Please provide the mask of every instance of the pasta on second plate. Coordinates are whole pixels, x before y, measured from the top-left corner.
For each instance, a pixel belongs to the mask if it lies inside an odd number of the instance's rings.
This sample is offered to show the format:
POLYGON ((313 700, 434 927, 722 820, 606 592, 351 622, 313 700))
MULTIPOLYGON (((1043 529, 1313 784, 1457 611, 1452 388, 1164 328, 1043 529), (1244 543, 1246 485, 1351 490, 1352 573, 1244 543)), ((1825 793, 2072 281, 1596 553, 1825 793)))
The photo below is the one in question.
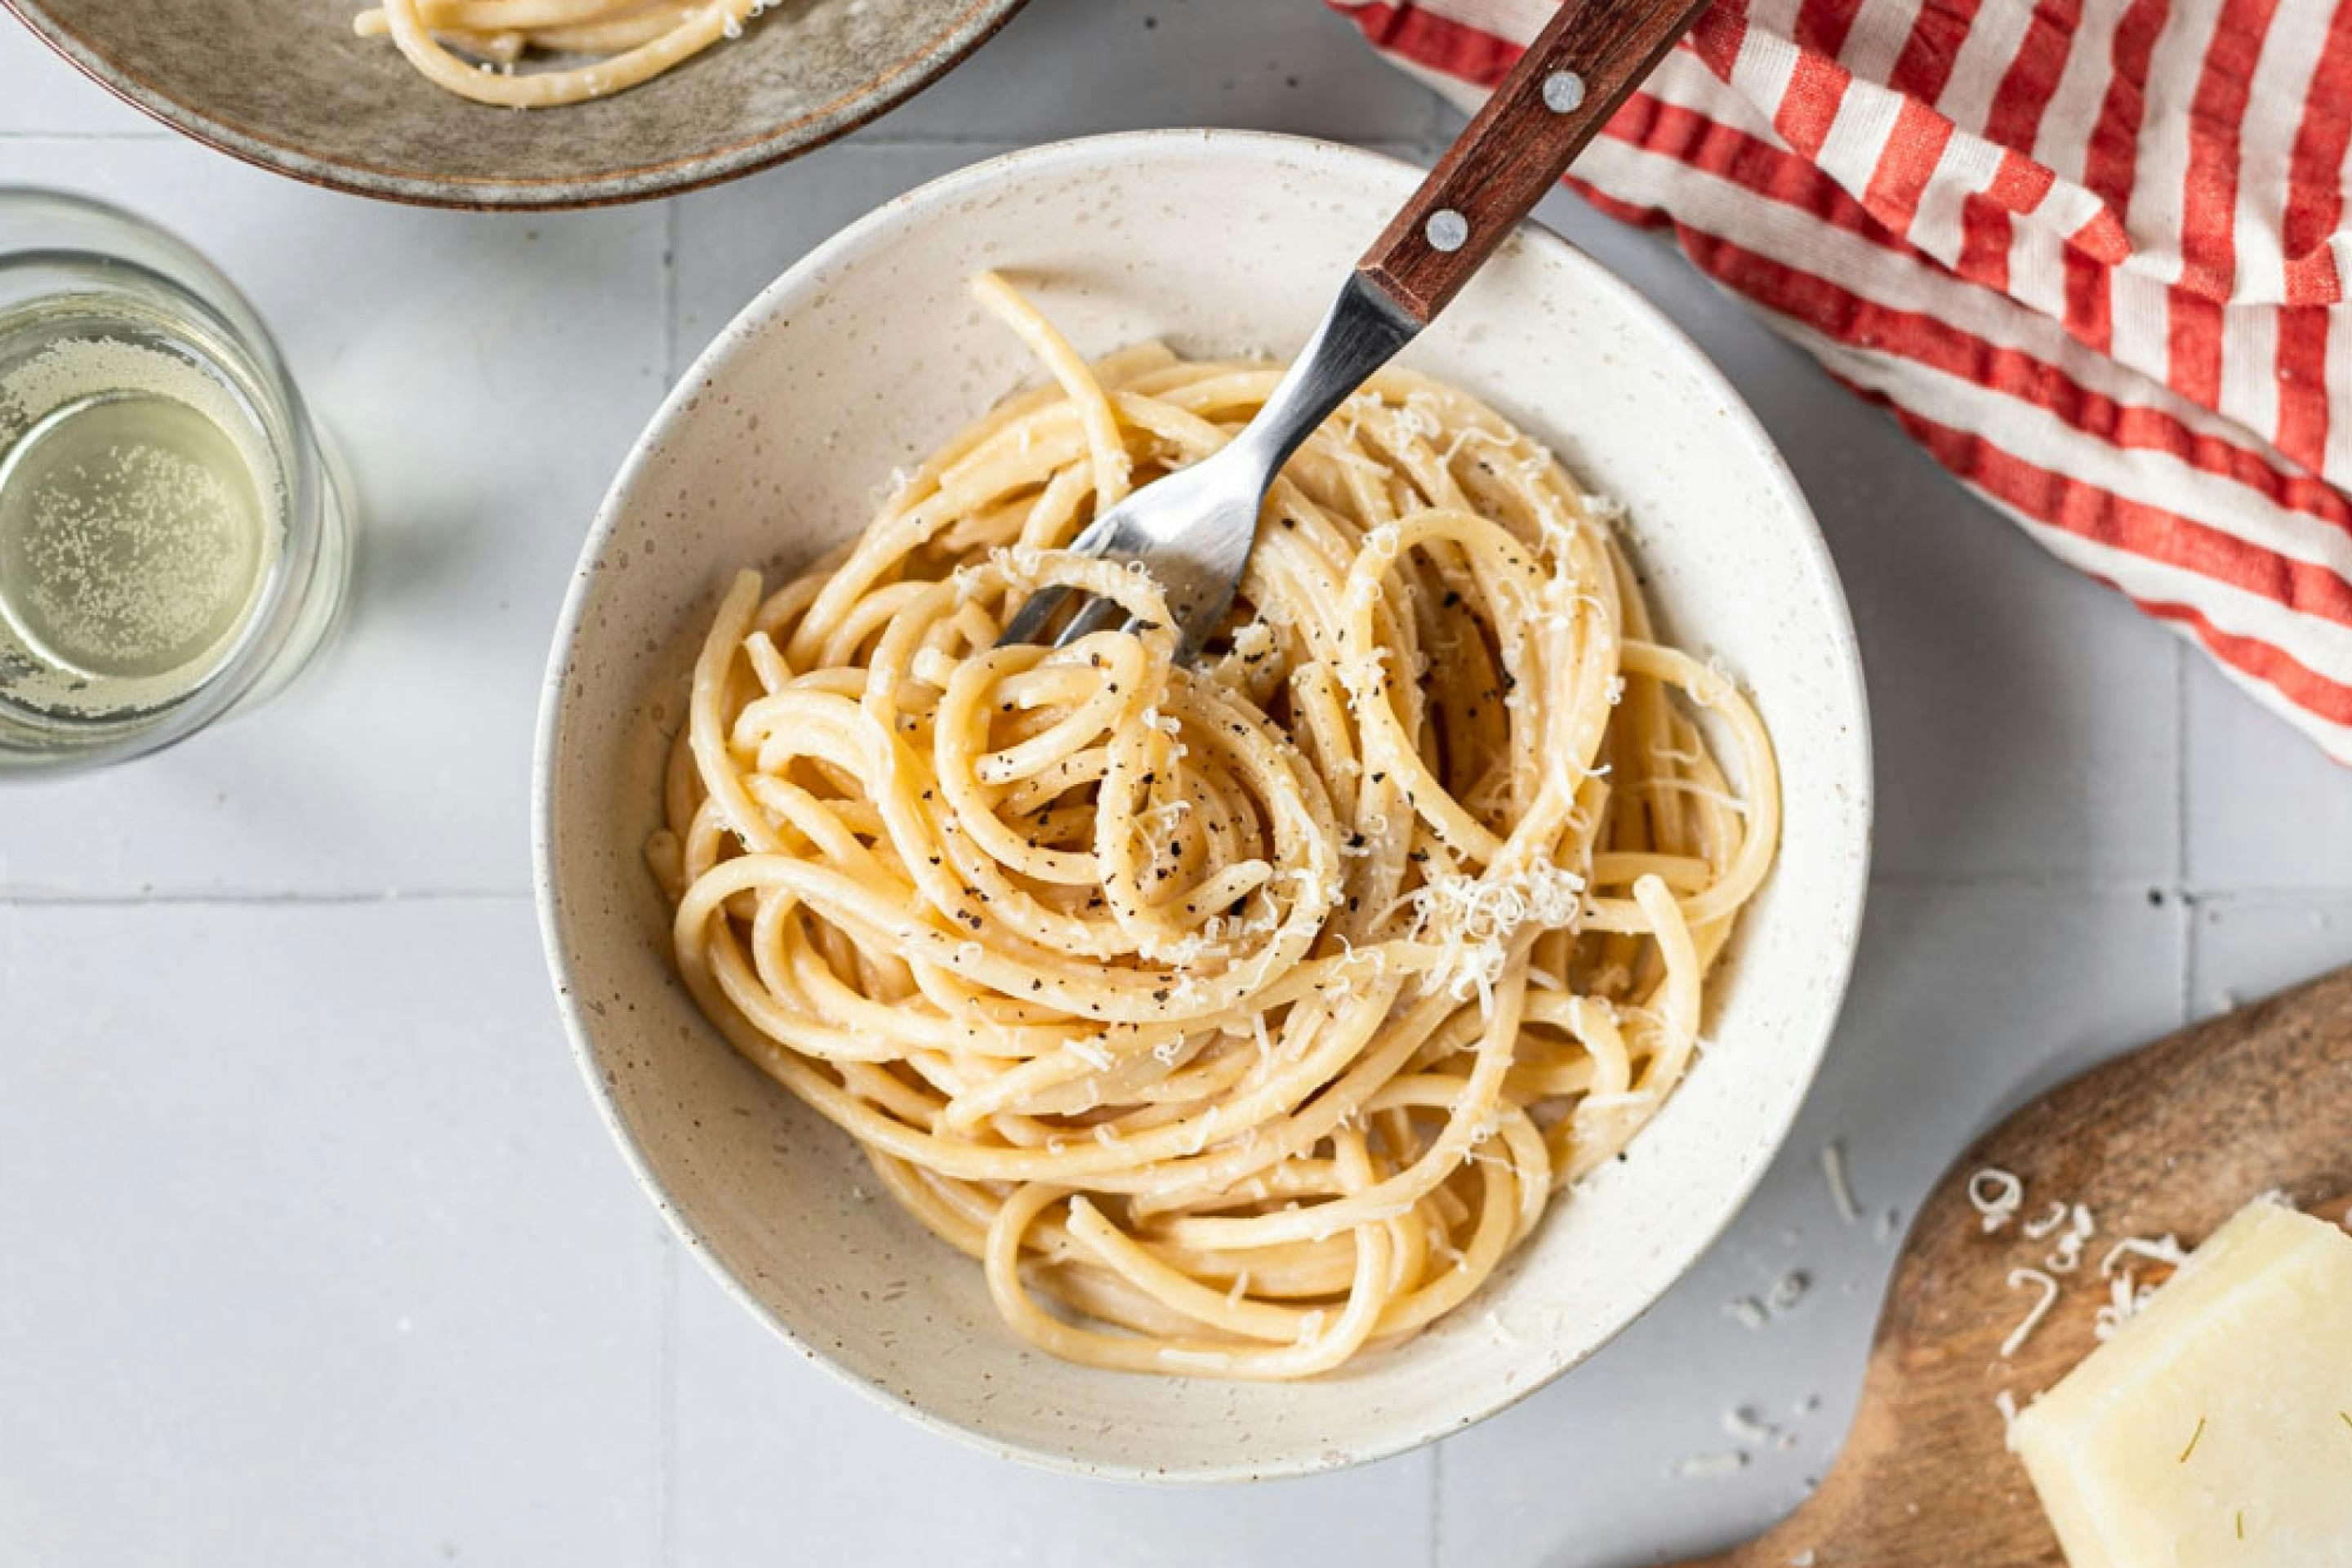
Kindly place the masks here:
POLYGON ((509 108, 543 108, 577 103, 619 92, 657 77, 723 39, 739 37, 747 22, 763 9, 768 0, 382 0, 355 18, 355 30, 363 37, 388 37, 416 70, 438 86, 478 103, 509 108), (593 58, 586 63, 531 71, 516 68, 531 51, 593 58))
POLYGON ((885 1187, 938 1237, 978 1261, 1010 1330, 1056 1356, 1113 1369, 1240 1378, 1307 1377, 1413 1334, 1478 1290, 1565 1188, 1624 1146, 1685 1075, 1699 1046, 1708 970, 1774 855, 1780 797, 1769 737, 1725 674, 1662 641, 1600 505, 1541 447, 1465 393, 1396 369, 1381 374, 1308 441, 1273 489, 1237 605, 1199 668, 1174 664, 1168 608, 1147 574, 1060 548, 1128 490, 1213 452, 1256 412, 1280 374, 1262 363, 1192 363, 1150 344, 1087 364, 1006 284, 984 276, 979 292, 1040 356, 1053 382, 1003 404, 927 461, 846 548, 773 591, 748 571, 728 591, 703 645, 649 859, 675 902, 675 955, 697 1002, 739 1050, 859 1142, 885 1187), (1063 649, 994 645, 1025 595, 1056 584, 1115 599, 1141 629, 1096 633, 1063 649))

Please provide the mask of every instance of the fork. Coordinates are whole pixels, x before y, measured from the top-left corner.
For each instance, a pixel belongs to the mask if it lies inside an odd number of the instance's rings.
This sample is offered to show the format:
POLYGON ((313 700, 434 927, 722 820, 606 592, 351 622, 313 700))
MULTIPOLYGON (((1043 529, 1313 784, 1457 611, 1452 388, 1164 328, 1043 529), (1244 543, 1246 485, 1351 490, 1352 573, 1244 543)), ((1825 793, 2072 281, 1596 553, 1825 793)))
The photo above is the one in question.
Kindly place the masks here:
MULTIPOLYGON (((1232 605, 1253 548, 1265 498, 1284 464, 1318 426, 1438 314, 1564 174, 1569 164, 1712 0, 1570 0, 1556 15, 1358 264, 1308 343, 1251 422, 1219 452, 1137 490, 1081 531, 1069 549, 1140 563, 1160 584, 1176 621, 1178 662, 1192 664, 1232 605)), ((1032 595, 1005 626, 999 646, 1038 642, 1078 593, 1056 585, 1032 595)), ((1054 641, 1056 647, 1108 626, 1123 614, 1108 599, 1087 598, 1054 641)))

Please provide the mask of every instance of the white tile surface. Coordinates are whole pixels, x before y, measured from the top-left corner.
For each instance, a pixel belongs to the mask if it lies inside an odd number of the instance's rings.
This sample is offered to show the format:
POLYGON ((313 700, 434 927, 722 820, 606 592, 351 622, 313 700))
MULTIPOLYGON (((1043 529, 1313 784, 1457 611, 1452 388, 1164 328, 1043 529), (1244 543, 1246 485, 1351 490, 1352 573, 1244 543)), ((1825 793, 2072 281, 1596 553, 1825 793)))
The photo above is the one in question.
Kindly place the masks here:
POLYGON ((56 135, 146 135, 159 138, 170 134, 163 127, 104 91, 67 66, 43 42, 5 15, 0 15, 0 134, 31 132, 56 135))
POLYGON ((2352 887, 2341 880, 2329 892, 2263 892, 2213 894, 2201 897, 2194 912, 2196 932, 2191 1003, 2199 1016, 2211 1016, 2276 993, 2320 973, 2352 963, 2352 887))
POLYGON ((611 1153, 548 1010, 528 900, 362 905, 0 907, 0 1002, 7 1085, 0 1121, 0 1555, 18 1563, 381 1563, 647 1561, 654 1542, 656 1364, 662 1244, 655 1219, 611 1153))
POLYGON ((1433 95, 1365 50, 1351 22, 1315 0, 1031 0, 1003 31, 952 76, 877 123, 866 134, 879 138, 1041 141, 1115 130, 1165 126, 1238 126, 1353 141, 1412 137, 1434 124, 1442 107, 1433 95))
POLYGON ((680 1258, 675 1562, 698 1568, 757 1563, 956 1564, 961 1568, 1101 1568, 1101 1564, 1283 1568, 1340 1561, 1370 1568, 1417 1568, 1430 1560, 1431 1458, 1426 1452, 1333 1476, 1235 1489, 1178 1489, 1079 1481, 1029 1469, 919 1430, 786 1351, 695 1261, 680 1258))
POLYGON ((2352 889, 2352 772, 2333 762, 2247 698, 2232 682, 2200 658, 2188 662, 2186 686, 2188 824, 2188 875, 2192 886, 2321 889, 2352 889))
POLYGON ((1816 1158, 1837 1137, 1866 1205, 1907 1210, 1969 1132, 2063 1073, 2201 1012, 2352 959, 2352 784, 2112 596, 2057 568, 1662 246, 1555 196, 1543 215, 1637 284, 1696 336, 1761 411, 1816 502, 1853 599, 1868 659, 1880 763, 1879 879, 1853 1002, 1806 1119, 1749 1210, 1660 1308, 1575 1377, 1433 1453, 1313 1482, 1213 1493, 1141 1492, 1031 1473, 917 1430, 802 1365, 660 1237, 580 1093, 547 1001, 528 908, 524 826, 532 707, 548 631, 587 516, 666 380, 761 284, 842 223, 926 177, 1023 142, 1135 125, 1235 123, 1434 149, 1454 121, 1308 0, 1037 0, 968 67, 900 113, 815 158, 667 205, 551 219, 488 219, 373 206, 278 182, 159 134, 0 21, 0 175, 99 191, 171 223, 226 263, 260 303, 361 475, 363 536, 355 623, 313 679, 274 707, 131 770, 0 798, 0 1538, 27 1561, 637 1563, 1265 1563, 1633 1564, 1757 1530, 1795 1500, 1840 1441, 1893 1243, 1834 1221, 1816 1158), (1719 1421, 1736 1405, 1797 1436, 1723 1482, 1671 1479, 1680 1458, 1732 1446, 1719 1421), (1759 1334, 1720 1310, 1798 1268, 1811 1279, 1801 1302, 1759 1334))
POLYGON ((727 186, 687 196, 675 204, 675 282, 672 293, 671 374, 679 375, 751 299, 821 241, 877 206, 938 176, 1012 149, 1019 143, 978 142, 902 143, 876 142, 860 136, 828 150, 828 155, 800 160, 727 186))
POLYGON ((582 537, 613 473, 663 391, 659 316, 663 215, 651 207, 532 218, 427 213, 320 192, 271 176, 175 139, 125 142, 0 138, 0 182, 36 181, 114 199, 176 229, 235 276, 274 329, 315 412, 350 459, 359 521, 356 587, 341 638, 282 700, 151 761, 93 779, 12 788, 0 850, 0 890, 89 893, 527 891, 527 781, 538 690, 550 632, 582 537))
POLYGON ((1790 1509, 1820 1476, 1843 1438, 1896 1241, 1881 1218, 1895 1210, 1902 1224, 1969 1137, 2053 1077, 2169 1028, 2178 1021, 2181 907, 2120 892, 1883 886, 1874 891, 1857 977, 1832 1056, 1790 1142, 1732 1228, 1657 1307, 1581 1370, 1441 1448, 1441 1563, 1601 1568, 1722 1546, 1790 1509), (1792 1272, 1806 1281, 1794 1306, 1761 1329, 1748 1328, 1725 1310, 1738 1297, 1762 1299, 1792 1272), (1837 1142, 1864 1222, 1842 1225, 1819 1163, 1822 1147, 1837 1142), (1734 1439, 1723 1421, 1739 1408, 1795 1437, 1793 1449, 1734 1439), (1736 1450, 1748 1454, 1746 1468, 1723 1477, 1678 1478, 1683 1460, 1736 1450))

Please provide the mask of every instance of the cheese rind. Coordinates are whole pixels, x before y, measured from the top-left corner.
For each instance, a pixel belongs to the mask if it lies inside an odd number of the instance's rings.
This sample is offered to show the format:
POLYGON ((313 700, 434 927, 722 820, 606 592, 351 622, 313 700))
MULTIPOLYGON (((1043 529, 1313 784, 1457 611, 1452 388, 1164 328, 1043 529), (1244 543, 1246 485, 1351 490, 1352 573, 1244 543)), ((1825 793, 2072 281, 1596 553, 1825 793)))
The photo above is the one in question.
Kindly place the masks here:
POLYGON ((2352 1568, 2352 1234, 2272 1202, 2256 1202, 2217 1232, 2132 1321, 2017 1418, 2012 1437, 2074 1568, 2352 1568))

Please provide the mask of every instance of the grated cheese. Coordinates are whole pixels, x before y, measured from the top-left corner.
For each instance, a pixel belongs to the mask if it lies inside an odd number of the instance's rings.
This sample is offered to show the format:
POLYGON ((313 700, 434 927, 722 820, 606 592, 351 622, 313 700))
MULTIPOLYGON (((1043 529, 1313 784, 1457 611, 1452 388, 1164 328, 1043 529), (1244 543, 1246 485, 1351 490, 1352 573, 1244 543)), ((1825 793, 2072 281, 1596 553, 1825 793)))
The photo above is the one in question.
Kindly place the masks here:
POLYGON ((2103 1343, 2113 1338, 2155 1298, 2157 1287, 2138 1283, 2133 1272, 2126 1268, 2110 1280, 2110 1300, 2096 1310, 2093 1331, 2095 1339, 2103 1343))
POLYGON ((1622 523, 1630 514, 1625 501, 1612 496, 1595 493, 1583 495, 1581 499, 1586 513, 1596 521, 1611 524, 1622 523))
POLYGON ((2028 1268, 2011 1269, 2007 1278, 2008 1288, 2015 1289, 2029 1286, 2038 1287, 2042 1293, 2025 1317, 2002 1342, 1999 1353, 2003 1360, 2009 1359, 2024 1345, 2046 1317, 2059 1298, 2061 1291, 2060 1284, 2050 1273, 2028 1268))
POLYGON ((2084 1205, 2077 1203, 2071 1206, 2069 1216, 2070 1228, 2059 1235, 2055 1250, 2044 1259, 2044 1267, 2053 1273, 2072 1273, 2081 1266, 2084 1246, 2096 1235, 2096 1224, 2091 1211, 2084 1205))
POLYGON ((2133 1237, 2124 1237, 2109 1249, 2101 1261, 2099 1272, 2104 1279, 2116 1273, 2118 1259, 2126 1255, 2137 1256, 2157 1263, 2177 1268, 2188 1260, 2188 1255, 2175 1235, 2168 1234, 2161 1237, 2153 1239, 2133 1237))
POLYGON ((1415 915, 1413 936, 1431 935, 1444 946, 1444 959, 1431 975, 1430 984, 1445 986, 1457 1001, 1477 994, 1484 1008, 1491 1009, 1491 992, 1507 959, 1508 942, 1523 929, 1552 930, 1574 925, 1581 915, 1585 880, 1579 874, 1550 864, 1504 876, 1474 877, 1459 873, 1435 875, 1406 899, 1415 915))
POLYGON ((1188 1157, 1199 1154, 1207 1144, 1221 1116, 1223 1107, 1213 1103, 1187 1136, 1185 1152, 1188 1157))
POLYGON ((2015 1452, 2016 1447, 2014 1428, 2020 1412, 2014 1395, 2004 1388, 1994 1396, 1994 1404, 2002 1418, 2004 1426, 2004 1446, 2010 1452, 2015 1452))
POLYGON ((2011 1172, 1995 1167, 1984 1167, 1972 1173, 1966 1185, 1969 1201, 1982 1217, 1982 1228, 1987 1235, 1996 1233, 2009 1226, 2023 1205, 2024 1187, 2021 1179, 2011 1172))
POLYGON ((1848 1180, 1842 1145, 1833 1140, 1822 1147, 1820 1157, 1824 1176, 1841 1222, 1852 1226, 1860 1219, 1861 1214, 1848 1180))

